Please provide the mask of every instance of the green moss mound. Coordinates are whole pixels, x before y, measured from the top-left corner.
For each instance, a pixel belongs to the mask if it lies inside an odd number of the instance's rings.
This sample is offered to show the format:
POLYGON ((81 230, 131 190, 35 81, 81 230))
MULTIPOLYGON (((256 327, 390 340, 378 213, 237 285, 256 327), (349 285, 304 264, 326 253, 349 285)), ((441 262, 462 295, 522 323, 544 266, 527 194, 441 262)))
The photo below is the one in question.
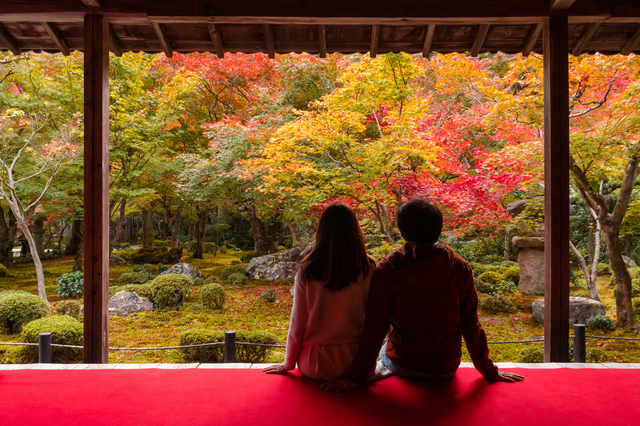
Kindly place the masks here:
POLYGON ((230 276, 235 273, 242 274, 244 277, 246 274, 246 267, 242 264, 237 264, 226 267, 223 271, 222 270, 221 276, 224 281, 229 280, 230 276))
POLYGON ((22 327, 32 321, 45 317, 49 312, 49 307, 47 303, 38 296, 31 294, 26 294, 16 293, 0 298, 0 323, 6 332, 11 334, 18 333, 22 327))
POLYGON ((223 308, 226 299, 224 288, 219 284, 210 284, 203 286, 200 293, 201 297, 202 304, 207 307, 215 309, 219 309, 223 308))
POLYGON ((146 271, 142 272, 126 272, 120 275, 118 282, 122 284, 143 284, 151 280, 154 277, 150 277, 148 273, 146 271))
POLYGON ((180 274, 167 274, 156 277, 151 284, 151 289, 150 300, 156 309, 171 309, 178 310, 188 296, 192 288, 192 281, 187 277, 180 274))
POLYGON ((232 285, 238 286, 243 285, 247 283, 247 279, 244 273, 232 273, 228 278, 229 283, 232 285))
MULTIPOLYGON (((61 316, 52 316, 33 321, 26 325, 23 330, 21 336, 22 340, 27 343, 38 343, 40 333, 52 333, 52 343, 58 344, 83 346, 83 325, 76 319, 66 315, 61 316)), ((81 349, 52 347, 52 361, 61 363, 72 362, 81 362, 83 350, 81 349)), ((38 355, 38 347, 24 347, 22 358, 36 362, 38 355)))
POLYGON ((2 264, 0 264, 0 277, 6 277, 8 273, 8 269, 2 264))
POLYGON ((513 313, 517 311, 517 307, 509 298, 499 294, 492 296, 482 296, 479 301, 479 308, 485 312, 497 314, 502 313, 513 313))

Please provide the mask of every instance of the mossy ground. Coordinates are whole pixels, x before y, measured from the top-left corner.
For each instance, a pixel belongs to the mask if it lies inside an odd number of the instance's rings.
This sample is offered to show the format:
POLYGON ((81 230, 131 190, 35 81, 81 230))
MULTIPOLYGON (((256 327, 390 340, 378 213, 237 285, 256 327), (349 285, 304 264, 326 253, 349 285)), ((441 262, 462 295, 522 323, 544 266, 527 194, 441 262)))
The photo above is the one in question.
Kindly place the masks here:
MULTIPOLYGON (((293 282, 266 282, 252 280, 246 285, 236 287, 225 285, 227 297, 224 309, 199 311, 191 310, 190 306, 199 302, 199 288, 195 287, 191 296, 178 311, 156 311, 111 318, 109 323, 110 347, 138 347, 175 346, 179 344, 179 336, 182 331, 197 328, 205 328, 215 330, 257 330, 272 332, 280 343, 285 343, 292 300, 289 290, 293 282), (261 298, 261 294, 272 288, 276 290, 277 298, 276 302, 269 302, 261 298)), ((543 326, 535 321, 531 312, 531 305, 539 296, 511 295, 519 311, 512 314, 490 314, 480 311, 479 315, 489 341, 527 340, 544 334, 543 326)), ((587 339, 588 347, 597 346, 604 349, 609 362, 640 362, 640 342, 587 339)), ((129 363, 162 362, 167 363, 184 362, 178 350, 160 350, 156 351, 110 351, 110 362, 129 363)), ((32 264, 12 264, 7 277, 0 278, 0 290, 24 290, 37 293, 35 271, 32 264)), ((72 256, 43 261, 47 294, 51 303, 60 300, 56 291, 56 278, 66 272, 71 272, 73 263, 72 256)), ((224 255, 205 254, 203 259, 190 259, 186 253, 182 260, 196 266, 206 275, 220 275, 221 271, 233 261, 239 259, 241 253, 232 252, 224 255)), ((541 343, 490 345, 491 358, 497 362, 516 362, 520 351, 530 345, 542 346, 542 342, 541 343)), ((610 317, 615 320, 615 302, 612 289, 608 288, 609 276, 599 277, 597 284, 602 300, 610 317)), ((633 330, 588 330, 586 334, 608 336, 639 337, 633 330)), ((17 347, 0 346, 0 362, 15 362, 17 347)), ((120 274, 131 271, 131 265, 110 268, 110 285, 115 286, 120 274)), ((0 332, 0 342, 20 342, 20 334, 10 335, 0 332)), ((281 362, 284 358, 284 349, 278 349, 269 357, 268 362, 281 362)), ((470 361, 467 352, 463 347, 463 361, 470 361)))

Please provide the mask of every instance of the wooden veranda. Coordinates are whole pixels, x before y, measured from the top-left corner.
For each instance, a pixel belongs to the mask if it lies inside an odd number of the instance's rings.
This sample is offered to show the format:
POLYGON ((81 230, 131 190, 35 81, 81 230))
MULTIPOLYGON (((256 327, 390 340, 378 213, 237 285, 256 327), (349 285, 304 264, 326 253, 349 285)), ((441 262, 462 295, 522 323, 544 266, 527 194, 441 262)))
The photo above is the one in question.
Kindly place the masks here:
POLYGON ((85 116, 84 244, 85 256, 84 363, 108 363, 109 191, 109 49, 119 56, 125 51, 163 52, 170 57, 174 52, 210 51, 221 57, 227 52, 265 52, 272 58, 276 53, 305 52, 324 56, 329 52, 369 52, 372 57, 385 52, 430 53, 469 52, 475 56, 483 52, 529 53, 538 52, 544 54, 545 238, 545 362, 565 362, 569 360, 569 113, 568 54, 596 53, 628 55, 640 49, 640 3, 626 0, 376 0, 235 0, 13 0, 0 2, 0 48, 18 54, 24 51, 61 52, 67 56, 72 49, 85 52, 84 112, 85 116))

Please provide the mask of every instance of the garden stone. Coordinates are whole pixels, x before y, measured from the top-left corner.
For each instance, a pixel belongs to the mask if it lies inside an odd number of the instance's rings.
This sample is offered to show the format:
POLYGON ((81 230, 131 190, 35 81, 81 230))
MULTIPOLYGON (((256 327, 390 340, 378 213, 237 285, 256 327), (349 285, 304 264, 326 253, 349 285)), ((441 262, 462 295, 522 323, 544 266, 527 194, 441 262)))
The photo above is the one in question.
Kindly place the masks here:
POLYGON ((301 260, 310 252, 314 245, 314 241, 305 245, 299 246, 283 252, 272 255, 267 255, 253 258, 246 269, 247 274, 250 278, 264 280, 291 279, 295 277, 295 273, 301 260))
POLYGON ((126 316, 131 313, 153 311, 153 304, 145 298, 141 298, 136 292, 129 292, 122 290, 109 299, 109 316, 118 315, 126 316))
MULTIPOLYGON (((569 325, 573 327, 573 324, 585 324, 588 318, 600 315, 605 315, 606 311, 604 305, 600 302, 591 299, 580 297, 569 297, 569 325)), ((532 307, 534 317, 539 323, 544 323, 544 299, 538 299, 533 302, 532 307)))
POLYGON ((126 264, 126 260, 122 258, 115 255, 111 254, 109 260, 109 265, 112 266, 120 266, 126 264))
POLYGON ((632 259, 629 257, 622 255, 622 258, 627 268, 637 268, 638 266, 636 262, 632 259))
POLYGON ((187 263, 179 263, 174 265, 167 270, 157 275, 160 276, 160 275, 175 274, 179 274, 184 275, 193 280, 197 278, 202 278, 202 274, 200 270, 196 267, 187 263))
POLYGON ((514 245, 520 249, 518 256, 518 262, 520 269, 520 279, 518 286, 521 293, 529 293, 539 291, 544 291, 544 272, 545 268, 544 261, 544 239, 539 237, 527 237, 529 238, 514 237, 512 241, 514 245))

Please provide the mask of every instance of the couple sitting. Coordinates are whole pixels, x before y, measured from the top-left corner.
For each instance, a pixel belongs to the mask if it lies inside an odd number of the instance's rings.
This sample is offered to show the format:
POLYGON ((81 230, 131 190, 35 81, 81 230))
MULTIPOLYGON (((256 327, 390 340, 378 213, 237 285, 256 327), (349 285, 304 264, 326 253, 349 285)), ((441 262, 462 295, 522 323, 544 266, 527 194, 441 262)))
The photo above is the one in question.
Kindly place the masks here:
POLYGON ((510 382, 523 380, 519 375, 500 371, 490 359, 486 336, 477 316, 477 297, 471 266, 444 244, 436 244, 442 230, 442 214, 435 205, 423 200, 415 199, 403 204, 397 212, 397 225, 407 243, 377 265, 366 253, 363 235, 354 212, 342 203, 331 204, 322 214, 318 223, 315 247, 302 262, 296 274, 293 307, 288 335, 285 363, 264 368, 266 373, 284 373, 297 367, 306 377, 325 382, 321 387, 326 390, 339 392, 355 388, 367 381, 377 380, 393 374, 403 377, 439 380, 453 377, 460 363, 463 336, 474 365, 486 380, 510 382), (387 343, 382 346, 386 335, 387 343))

